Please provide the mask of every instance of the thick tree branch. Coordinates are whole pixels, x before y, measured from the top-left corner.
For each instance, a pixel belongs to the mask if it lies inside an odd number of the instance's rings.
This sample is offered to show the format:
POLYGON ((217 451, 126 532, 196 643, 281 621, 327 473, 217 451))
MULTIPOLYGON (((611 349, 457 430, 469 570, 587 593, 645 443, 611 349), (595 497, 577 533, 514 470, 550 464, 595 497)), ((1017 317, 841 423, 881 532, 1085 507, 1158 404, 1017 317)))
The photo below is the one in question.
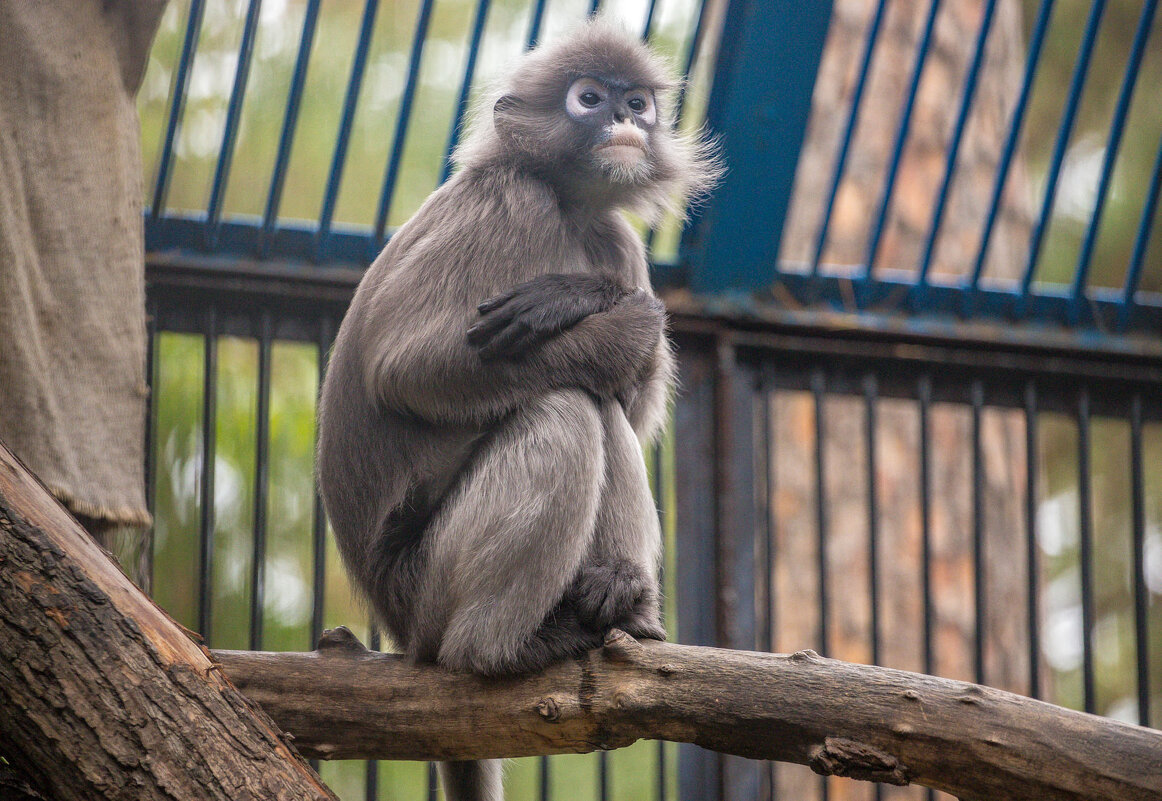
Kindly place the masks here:
POLYGON ((616 631, 602 649, 534 676, 494 681, 409 663, 399 656, 368 651, 344 628, 330 631, 313 653, 213 652, 228 677, 290 733, 304 755, 326 758, 448 759, 507 757, 618 748, 644 738, 694 743, 726 754, 807 764, 817 772, 897 784, 916 783, 944 790, 964 799, 1155 801, 1162 797, 1162 732, 1075 712, 1013 694, 961 682, 822 658, 811 652, 775 655, 637 641, 616 631))
POLYGON ((11 453, 0 443, 0 753, 48 798, 69 799, 335 799, 301 758, 283 742, 283 736, 266 715, 247 701, 219 672, 206 653, 129 580, 11 453))

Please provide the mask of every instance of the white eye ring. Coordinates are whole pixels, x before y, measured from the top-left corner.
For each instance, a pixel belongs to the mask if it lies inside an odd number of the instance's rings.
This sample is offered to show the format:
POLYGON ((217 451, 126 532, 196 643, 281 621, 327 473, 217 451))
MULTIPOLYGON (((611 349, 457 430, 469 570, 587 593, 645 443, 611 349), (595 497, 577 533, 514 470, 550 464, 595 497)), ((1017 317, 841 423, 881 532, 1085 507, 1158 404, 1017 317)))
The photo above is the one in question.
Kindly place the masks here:
POLYGON ((578 118, 592 114, 607 101, 608 90, 593 78, 582 78, 575 81, 569 87, 566 98, 566 109, 571 117, 578 118))

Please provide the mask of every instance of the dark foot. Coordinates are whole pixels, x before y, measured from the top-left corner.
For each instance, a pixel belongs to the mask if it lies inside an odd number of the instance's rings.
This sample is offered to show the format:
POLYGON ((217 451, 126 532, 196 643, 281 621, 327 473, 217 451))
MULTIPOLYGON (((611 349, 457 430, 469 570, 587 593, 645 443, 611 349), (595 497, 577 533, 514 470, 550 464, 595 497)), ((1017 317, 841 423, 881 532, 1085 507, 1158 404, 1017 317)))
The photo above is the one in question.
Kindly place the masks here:
POLYGON ((539 672, 551 664, 580 656, 586 652, 603 645, 603 634, 582 625, 574 607, 568 601, 563 601, 545 619, 542 625, 517 653, 499 663, 476 671, 490 675, 513 675, 539 672))
POLYGON ((625 560, 603 564, 593 564, 583 567, 569 592, 569 597, 575 605, 582 624, 602 634, 612 628, 620 628, 636 638, 665 639, 665 629, 660 625, 658 609, 659 594, 654 578, 645 574, 637 564, 625 560))

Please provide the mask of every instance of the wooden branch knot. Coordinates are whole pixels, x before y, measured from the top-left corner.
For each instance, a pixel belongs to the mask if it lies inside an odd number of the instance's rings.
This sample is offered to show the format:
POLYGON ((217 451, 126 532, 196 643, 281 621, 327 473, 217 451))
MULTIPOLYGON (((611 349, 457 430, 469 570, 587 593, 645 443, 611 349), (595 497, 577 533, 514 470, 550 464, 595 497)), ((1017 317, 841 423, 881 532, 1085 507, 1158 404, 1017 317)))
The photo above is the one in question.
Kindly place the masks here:
POLYGON ((804 649, 791 654, 790 659, 796 662, 810 662, 819 660, 821 658, 819 654, 813 650, 809 649, 804 649))
POLYGON ((895 757, 863 743, 844 738, 827 737, 822 746, 817 746, 808 765, 819 775, 832 775, 902 786, 908 785, 910 781, 907 768, 895 757))
POLYGON ((560 718, 560 707, 556 699, 550 696, 543 699, 536 705, 535 709, 544 719, 550 722, 557 722, 560 718))

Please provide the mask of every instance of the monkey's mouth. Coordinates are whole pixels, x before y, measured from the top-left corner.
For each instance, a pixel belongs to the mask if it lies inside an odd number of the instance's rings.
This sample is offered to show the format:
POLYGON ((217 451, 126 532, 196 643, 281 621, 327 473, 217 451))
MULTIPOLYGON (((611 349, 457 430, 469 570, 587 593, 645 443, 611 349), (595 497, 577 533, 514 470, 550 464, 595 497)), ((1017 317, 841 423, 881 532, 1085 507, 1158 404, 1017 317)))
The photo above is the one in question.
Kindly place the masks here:
POLYGON ((635 165, 645 157, 645 135, 636 128, 625 126, 618 126, 608 140, 598 146, 597 153, 603 161, 625 166, 635 165))

